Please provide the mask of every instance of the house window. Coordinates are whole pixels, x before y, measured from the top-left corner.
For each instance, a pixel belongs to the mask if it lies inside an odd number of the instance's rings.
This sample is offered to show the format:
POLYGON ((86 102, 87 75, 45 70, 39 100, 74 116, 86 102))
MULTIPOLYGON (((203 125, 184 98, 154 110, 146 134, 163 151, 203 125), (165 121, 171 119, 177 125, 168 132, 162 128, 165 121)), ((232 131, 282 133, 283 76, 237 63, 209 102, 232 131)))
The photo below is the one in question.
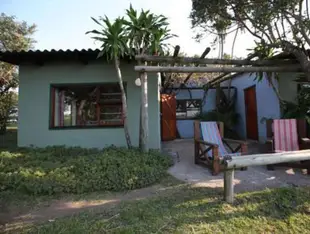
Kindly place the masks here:
POLYGON ((176 103, 177 101, 176 113, 177 119, 191 119, 195 118, 196 115, 201 113, 202 104, 202 100, 200 99, 188 99, 186 100, 177 100, 176 103))
POLYGON ((73 128, 115 126, 123 126, 124 122, 123 120, 122 101, 120 88, 118 83, 108 83, 104 84, 80 84, 58 85, 51 85, 51 105, 50 128, 73 128))

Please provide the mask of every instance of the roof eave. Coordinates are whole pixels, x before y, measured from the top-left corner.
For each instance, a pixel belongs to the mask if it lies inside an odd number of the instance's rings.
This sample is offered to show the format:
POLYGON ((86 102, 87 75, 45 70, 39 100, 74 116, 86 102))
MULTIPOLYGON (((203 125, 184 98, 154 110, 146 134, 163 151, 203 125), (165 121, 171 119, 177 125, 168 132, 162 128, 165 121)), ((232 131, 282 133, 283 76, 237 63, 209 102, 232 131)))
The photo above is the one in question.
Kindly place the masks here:
MULTIPOLYGON (((1 61, 16 65, 28 64, 32 64, 43 65, 44 63, 51 62, 75 61, 80 62, 84 64, 88 64, 89 62, 94 61, 98 59, 97 57, 100 50, 98 49, 92 50, 94 49, 70 50, 53 50, 48 51, 48 50, 39 51, 41 50, 31 51, 33 50, 27 51, 10 51, 0 52, 0 61, 1 61)), ((129 62, 133 60, 133 58, 125 57, 121 59, 129 62)), ((103 61, 107 60, 105 56, 104 56, 99 59, 103 61)))

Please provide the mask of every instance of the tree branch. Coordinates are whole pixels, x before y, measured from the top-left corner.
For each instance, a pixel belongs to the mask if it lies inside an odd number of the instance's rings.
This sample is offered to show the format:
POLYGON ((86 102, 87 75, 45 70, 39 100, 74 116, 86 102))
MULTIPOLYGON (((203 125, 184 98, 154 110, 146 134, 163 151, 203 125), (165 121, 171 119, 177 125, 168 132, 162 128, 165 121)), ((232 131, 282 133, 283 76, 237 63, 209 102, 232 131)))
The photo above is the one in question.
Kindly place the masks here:
POLYGON ((256 33, 252 31, 240 17, 236 12, 234 9, 233 9, 236 16, 238 20, 238 22, 240 22, 243 26, 243 27, 247 29, 247 31, 253 35, 253 36, 258 38, 259 39, 263 41, 266 41, 263 39, 264 38, 260 36, 256 33))
MULTIPOLYGON (((287 11, 284 12, 289 15, 297 21, 300 27, 300 30, 299 31, 304 38, 308 45, 309 47, 310 45, 310 39, 305 30, 304 23, 302 20, 302 17, 299 16, 287 11)), ((290 23, 289 19, 286 15, 286 18, 289 22, 291 26, 293 24, 291 23, 290 23)))
POLYGON ((283 37, 286 38, 287 36, 286 35, 286 31, 284 25, 284 18, 282 13, 281 16, 281 24, 283 32, 283 37))
POLYGON ((287 15, 284 15, 285 18, 289 24, 290 25, 293 37, 297 44, 299 44, 301 40, 302 39, 298 38, 295 32, 296 30, 296 28, 287 15))
MULTIPOLYGON (((270 22, 267 26, 269 34, 270 34, 270 38, 274 41, 271 42, 275 42, 276 40, 276 38, 273 32, 273 30, 270 22)), ((281 37, 279 33, 278 32, 279 38, 281 37)))
POLYGON ((274 24, 276 31, 278 35, 278 38, 281 39, 281 35, 278 27, 276 21, 274 24))
POLYGON ((309 14, 309 7, 308 0, 306 0, 306 8, 307 18, 310 19, 309 14))
MULTIPOLYGON (((243 20, 237 12, 236 8, 231 4, 230 4, 239 22, 254 36, 260 39, 260 40, 265 41, 263 37, 258 35, 257 32, 250 30, 250 29, 246 24, 244 21, 248 20, 251 23, 252 27, 256 30, 257 27, 256 27, 255 23, 249 15, 244 11, 242 13, 246 16, 244 20, 243 20)), ((262 34, 266 36, 270 43, 276 42, 271 39, 271 38, 266 32, 265 34, 265 30, 260 28, 259 30, 263 33, 262 34)))

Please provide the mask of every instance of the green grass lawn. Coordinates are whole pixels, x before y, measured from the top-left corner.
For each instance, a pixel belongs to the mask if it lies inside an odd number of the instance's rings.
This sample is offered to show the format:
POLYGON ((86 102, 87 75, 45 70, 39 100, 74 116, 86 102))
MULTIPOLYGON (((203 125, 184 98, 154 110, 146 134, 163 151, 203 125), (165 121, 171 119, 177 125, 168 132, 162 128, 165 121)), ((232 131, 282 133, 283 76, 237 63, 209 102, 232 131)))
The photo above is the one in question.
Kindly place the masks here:
POLYGON ((227 204, 222 201, 222 191, 217 189, 198 188, 194 188, 184 185, 178 186, 155 198, 148 199, 131 202, 124 202, 120 205, 112 210, 103 210, 100 214, 88 212, 75 216, 61 219, 41 225, 31 227, 24 233, 79 233, 83 234, 100 233, 310 233, 310 188, 285 188, 240 194, 236 198, 236 203, 232 205, 227 204))
MULTIPOLYGON (((72 233, 76 234, 109 233, 310 233, 310 187, 292 187, 237 194, 234 205, 230 205, 222 201, 222 189, 216 189, 192 187, 168 177, 161 185, 162 190, 151 197, 133 201, 124 201, 114 206, 102 208, 99 212, 84 212, 74 216, 63 218, 57 218, 46 223, 36 223, 8 233, 72 233)), ((158 182, 166 176, 165 171, 170 162, 158 154, 143 157, 136 151, 127 151, 123 149, 112 149, 105 154, 101 151, 76 148, 66 149, 62 147, 53 147, 45 149, 17 149, 16 144, 16 130, 10 130, 6 136, 1 138, 2 142, 0 146, 0 219, 10 213, 13 207, 17 210, 16 215, 26 209, 44 205, 48 206, 51 199, 63 199, 64 194, 71 199, 95 199, 99 196, 104 197, 104 191, 109 190, 116 191, 142 187, 158 182)))

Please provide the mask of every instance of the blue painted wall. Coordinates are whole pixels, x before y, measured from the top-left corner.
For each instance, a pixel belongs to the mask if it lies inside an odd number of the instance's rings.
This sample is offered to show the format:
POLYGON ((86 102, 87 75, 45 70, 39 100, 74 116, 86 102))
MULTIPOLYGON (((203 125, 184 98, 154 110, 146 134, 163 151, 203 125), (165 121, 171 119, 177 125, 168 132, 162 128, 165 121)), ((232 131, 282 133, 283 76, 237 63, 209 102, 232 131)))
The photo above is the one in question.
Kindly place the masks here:
MULTIPOLYGON (((181 138, 192 138, 194 137, 194 133, 193 124, 194 120, 177 120, 177 128, 181 138)), ((191 95, 188 90, 179 90, 176 95, 176 99, 178 100, 187 99, 203 99, 204 93, 205 91, 202 89, 195 89, 190 91, 191 95)), ((205 112, 215 109, 215 105, 216 91, 215 89, 212 89, 208 90, 207 95, 204 102, 202 107, 202 111, 205 112)))
MULTIPOLYGON (((238 133, 242 138, 246 138, 246 123, 245 110, 244 89, 245 89, 251 86, 256 85, 256 93, 258 121, 258 125, 259 141, 263 143, 266 139, 266 125, 264 121, 262 123, 262 118, 280 118, 280 108, 278 99, 274 91, 265 78, 260 82, 254 81, 255 75, 247 73, 234 78, 231 85, 237 88, 237 93, 236 110, 240 117, 238 126, 235 127, 238 133)), ((273 81, 277 88, 278 84, 276 80, 273 81)), ((228 84, 221 84, 226 86, 228 84)))

